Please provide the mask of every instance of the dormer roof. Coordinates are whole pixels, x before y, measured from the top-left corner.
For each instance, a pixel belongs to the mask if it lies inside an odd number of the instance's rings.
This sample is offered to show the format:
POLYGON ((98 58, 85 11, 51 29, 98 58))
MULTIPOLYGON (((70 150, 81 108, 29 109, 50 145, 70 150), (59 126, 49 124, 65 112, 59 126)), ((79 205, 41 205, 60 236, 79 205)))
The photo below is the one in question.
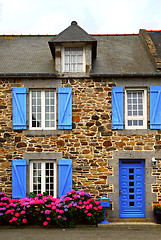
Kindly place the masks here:
POLYGON ((55 57, 54 49, 56 44, 65 43, 91 43, 92 47, 92 54, 94 59, 96 56, 96 52, 97 40, 90 35, 84 30, 79 26, 78 25, 76 21, 72 21, 70 26, 64 30, 56 36, 54 37, 48 42, 52 53, 53 57, 55 57))
POLYGON ((57 36, 50 41, 49 42, 57 43, 72 42, 96 42, 96 39, 95 39, 85 31, 79 26, 78 25, 76 21, 72 21, 70 26, 57 35, 57 36))

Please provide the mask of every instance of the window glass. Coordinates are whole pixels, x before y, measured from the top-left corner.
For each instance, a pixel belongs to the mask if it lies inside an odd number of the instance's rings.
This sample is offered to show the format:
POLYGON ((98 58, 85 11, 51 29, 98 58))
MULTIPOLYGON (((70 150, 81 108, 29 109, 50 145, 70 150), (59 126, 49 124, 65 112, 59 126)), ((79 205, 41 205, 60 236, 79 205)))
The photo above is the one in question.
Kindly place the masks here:
POLYGON ((65 55, 64 58, 64 68, 65 72, 79 72, 83 71, 83 47, 65 47, 64 54, 65 55))
POLYGON ((31 161, 30 166, 30 177, 31 175, 30 184, 30 191, 34 193, 35 194, 37 194, 45 192, 50 195, 55 196, 56 192, 55 194, 56 185, 55 166, 56 162, 54 161, 50 161, 50 162, 46 160, 44 161, 35 161, 37 162, 31 161))
POLYGON ((146 101, 145 90, 126 90, 125 99, 125 128, 129 129, 133 129, 146 128, 146 101))
POLYGON ((31 106, 31 119, 30 128, 33 129, 45 129, 49 128, 56 129, 56 96, 55 91, 49 90, 43 91, 45 90, 39 91, 41 90, 35 91, 36 90, 32 91, 31 92, 31 96, 30 100, 31 106))

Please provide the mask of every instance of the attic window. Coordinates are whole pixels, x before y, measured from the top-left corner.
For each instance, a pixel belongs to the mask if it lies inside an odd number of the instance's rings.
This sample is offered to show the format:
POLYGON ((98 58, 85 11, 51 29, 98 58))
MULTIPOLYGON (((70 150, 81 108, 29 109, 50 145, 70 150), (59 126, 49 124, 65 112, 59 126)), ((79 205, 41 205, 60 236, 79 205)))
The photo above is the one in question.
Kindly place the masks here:
POLYGON ((84 71, 83 54, 83 47, 64 47, 64 57, 63 66, 64 72, 82 72, 84 71))

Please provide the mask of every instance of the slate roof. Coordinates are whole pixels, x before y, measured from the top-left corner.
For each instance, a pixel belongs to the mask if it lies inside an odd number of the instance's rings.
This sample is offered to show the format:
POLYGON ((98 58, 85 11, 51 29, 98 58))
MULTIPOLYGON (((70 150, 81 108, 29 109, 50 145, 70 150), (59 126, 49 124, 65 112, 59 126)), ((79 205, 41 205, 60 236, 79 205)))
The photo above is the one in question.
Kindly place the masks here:
POLYGON ((152 32, 148 32, 148 33, 150 36, 157 50, 159 56, 161 59, 161 31, 155 31, 157 32, 153 31, 152 32))
MULTIPOLYGON (((154 73, 155 70, 151 61, 138 35, 98 35, 91 38, 97 40, 97 57, 94 63, 92 73, 95 74, 106 74, 147 73, 154 73)), ((44 74, 42 73, 50 74, 55 74, 54 64, 54 60, 50 51, 48 43, 53 36, 0 36, 0 74, 15 74, 19 73, 26 74, 44 74)))
POLYGON ((133 73, 151 73, 155 72, 154 66, 153 65, 140 39, 139 35, 115 35, 109 36, 111 35, 107 36, 101 36, 95 37, 97 40, 97 57, 94 63, 93 69, 92 73, 113 74, 111 73, 115 74, 122 73, 120 74, 133 73))
POLYGON ((48 42, 58 43, 71 42, 95 42, 96 40, 79 26, 78 26, 76 21, 72 21, 71 25, 56 36, 48 42))
POLYGON ((50 73, 54 73, 54 61, 51 54, 48 44, 49 36, 45 37, 37 36, 14 36, 0 36, 0 73, 50 73))

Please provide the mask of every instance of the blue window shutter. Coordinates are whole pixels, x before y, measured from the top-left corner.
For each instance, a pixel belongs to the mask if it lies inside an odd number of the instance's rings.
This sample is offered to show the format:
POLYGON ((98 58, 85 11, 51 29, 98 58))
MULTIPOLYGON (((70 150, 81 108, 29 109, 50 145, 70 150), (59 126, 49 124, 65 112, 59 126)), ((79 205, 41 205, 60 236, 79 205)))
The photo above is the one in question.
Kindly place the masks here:
POLYGON ((59 196, 60 198, 63 194, 64 195, 72 189, 72 159, 59 159, 58 166, 59 167, 58 171, 59 177, 58 176, 59 182, 59 187, 58 185, 59 192, 59 196))
POLYGON ((72 129, 72 88, 68 87, 59 87, 58 90, 58 129, 72 129))
POLYGON ((19 199, 25 197, 26 197, 26 168, 27 164, 26 163, 26 159, 13 159, 12 162, 12 198, 15 199, 19 199))
POLYGON ((13 114, 12 119, 13 129, 16 130, 22 129, 26 129, 27 125, 26 122, 26 97, 27 91, 26 93, 26 88, 13 88, 12 91, 12 104, 13 114))
POLYGON ((119 86, 120 87, 112 87, 112 129, 123 129, 123 87, 119 86))
POLYGON ((161 86, 150 86, 150 129, 161 129, 161 86))

